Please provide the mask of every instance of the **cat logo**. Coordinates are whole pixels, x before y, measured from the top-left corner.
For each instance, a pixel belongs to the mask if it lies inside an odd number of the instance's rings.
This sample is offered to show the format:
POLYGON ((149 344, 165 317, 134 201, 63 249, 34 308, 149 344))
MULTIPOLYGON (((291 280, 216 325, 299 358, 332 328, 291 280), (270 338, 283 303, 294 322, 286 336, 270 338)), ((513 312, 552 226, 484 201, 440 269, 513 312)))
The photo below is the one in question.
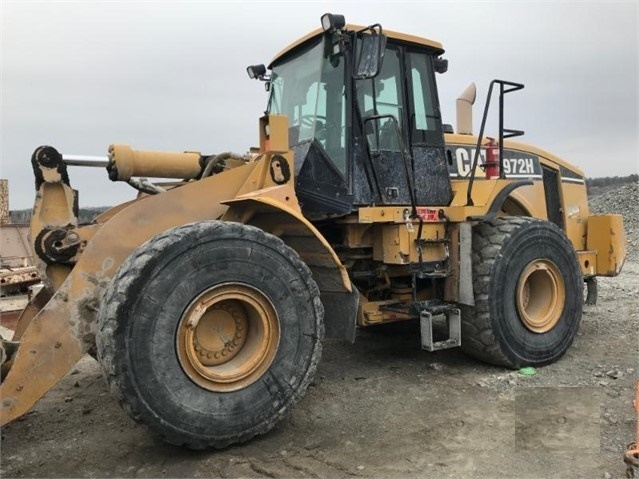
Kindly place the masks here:
MULTIPOLYGON (((506 178, 519 178, 542 179, 541 168, 538 156, 515 150, 503 149, 504 157, 502 161, 503 172, 506 178)), ((457 146, 451 151, 453 160, 449 167, 449 172, 451 177, 469 177, 475 156, 476 149, 468 146, 457 146)), ((486 152, 485 148, 481 148, 479 152, 477 171, 474 173, 479 180, 484 176, 483 168, 486 160, 486 152)))

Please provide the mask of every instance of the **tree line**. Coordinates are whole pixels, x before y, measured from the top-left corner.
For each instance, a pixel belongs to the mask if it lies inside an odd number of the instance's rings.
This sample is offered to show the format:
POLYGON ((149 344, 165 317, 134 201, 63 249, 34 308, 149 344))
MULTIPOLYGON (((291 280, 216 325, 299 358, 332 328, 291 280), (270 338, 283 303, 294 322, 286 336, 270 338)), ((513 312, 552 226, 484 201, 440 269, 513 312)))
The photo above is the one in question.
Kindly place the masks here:
POLYGON ((635 182, 639 182, 639 174, 631 174, 631 175, 619 177, 620 176, 597 178, 586 178, 586 184, 588 188, 594 187, 613 186, 621 185, 635 182))
MULTIPOLYGON (((85 207, 79 209, 79 215, 78 219, 80 223, 87 223, 89 222, 98 215, 111 207, 85 207)), ((10 219, 11 223, 20 224, 30 223, 32 209, 24 209, 22 210, 14 210, 10 212, 10 219)))

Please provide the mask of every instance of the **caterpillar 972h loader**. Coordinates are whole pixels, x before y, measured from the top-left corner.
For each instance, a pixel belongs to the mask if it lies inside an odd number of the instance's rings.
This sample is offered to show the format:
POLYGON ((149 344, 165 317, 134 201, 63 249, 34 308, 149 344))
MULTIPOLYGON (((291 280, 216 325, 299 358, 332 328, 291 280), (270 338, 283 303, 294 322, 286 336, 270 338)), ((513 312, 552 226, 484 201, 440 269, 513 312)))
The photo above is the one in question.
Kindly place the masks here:
POLYGON ((562 356, 575 338, 582 313, 585 279, 619 274, 625 257, 622 217, 615 215, 589 216, 583 172, 543 150, 506 139, 522 132, 503 128, 503 96, 524 86, 496 79, 491 85, 499 94, 500 127, 494 139, 484 138, 490 93, 479 135, 472 136, 470 112, 475 94, 471 86, 458 101, 458 132, 441 122, 435 76, 447 69, 439 42, 383 30, 379 24, 364 28, 346 25, 342 16, 326 14, 320 28, 278 53, 268 70, 262 65, 248 67, 249 76, 265 81, 270 95, 266 114, 259 122, 259 146, 246 155, 144 152, 117 145, 109 148, 108 175, 112 181, 126 181, 141 191, 135 199, 112 208, 88 224, 77 224, 77 193, 71 187, 66 165, 83 163, 66 159, 52 147, 38 147, 32 158, 37 190, 30 235, 46 286, 24 310, 12 341, 3 342, 2 424, 21 416, 87 352, 97 358, 115 395, 130 414, 168 442, 194 448, 223 447, 268 431, 303 395, 315 373, 324 337, 354 340, 356 328, 396 321, 419 320, 423 348, 431 351, 458 346, 477 359, 511 368, 549 364, 562 356), (159 184, 140 178, 171 178, 176 181, 159 184))

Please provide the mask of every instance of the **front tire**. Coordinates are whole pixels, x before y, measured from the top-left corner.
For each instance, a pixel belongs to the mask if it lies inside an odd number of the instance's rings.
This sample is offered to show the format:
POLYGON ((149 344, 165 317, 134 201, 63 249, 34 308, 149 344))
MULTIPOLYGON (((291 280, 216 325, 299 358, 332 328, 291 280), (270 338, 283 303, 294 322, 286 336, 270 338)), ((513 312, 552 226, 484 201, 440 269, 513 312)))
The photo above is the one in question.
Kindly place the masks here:
POLYGON ((197 449, 212 447, 218 448, 245 441, 272 428, 303 395, 313 378, 320 358, 323 335, 323 310, 318 290, 309 270, 294 251, 277 238, 254 227, 233 223, 211 221, 190 224, 168 230, 145 243, 122 264, 107 290, 100 309, 97 341, 99 361, 110 386, 131 416, 170 443, 197 449))
POLYGON ((552 223, 531 218, 517 217, 505 217, 481 224, 473 229, 473 279, 475 307, 462 307, 462 348, 468 354, 483 361, 512 368, 546 365, 559 359, 571 345, 578 330, 583 308, 583 279, 575 251, 563 232, 552 223))

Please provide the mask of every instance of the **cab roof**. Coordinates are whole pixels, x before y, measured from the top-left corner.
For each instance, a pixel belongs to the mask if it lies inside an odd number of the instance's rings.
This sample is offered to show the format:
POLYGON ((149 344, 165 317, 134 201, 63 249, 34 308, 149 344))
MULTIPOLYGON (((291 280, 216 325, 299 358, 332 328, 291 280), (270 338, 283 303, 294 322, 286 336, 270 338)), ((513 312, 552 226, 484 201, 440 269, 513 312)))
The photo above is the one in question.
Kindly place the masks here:
MULTIPOLYGON (((435 50, 439 56, 444 53, 443 45, 439 42, 421 37, 403 33, 390 30, 383 29, 383 34, 388 38, 415 45, 424 46, 435 50)), ((325 33, 323 29, 319 28, 314 30, 290 44, 276 55, 270 63, 269 68, 280 59, 286 56, 292 51, 303 44, 325 33)), ((365 26, 348 24, 343 28, 347 31, 359 31, 365 29, 365 26)))

